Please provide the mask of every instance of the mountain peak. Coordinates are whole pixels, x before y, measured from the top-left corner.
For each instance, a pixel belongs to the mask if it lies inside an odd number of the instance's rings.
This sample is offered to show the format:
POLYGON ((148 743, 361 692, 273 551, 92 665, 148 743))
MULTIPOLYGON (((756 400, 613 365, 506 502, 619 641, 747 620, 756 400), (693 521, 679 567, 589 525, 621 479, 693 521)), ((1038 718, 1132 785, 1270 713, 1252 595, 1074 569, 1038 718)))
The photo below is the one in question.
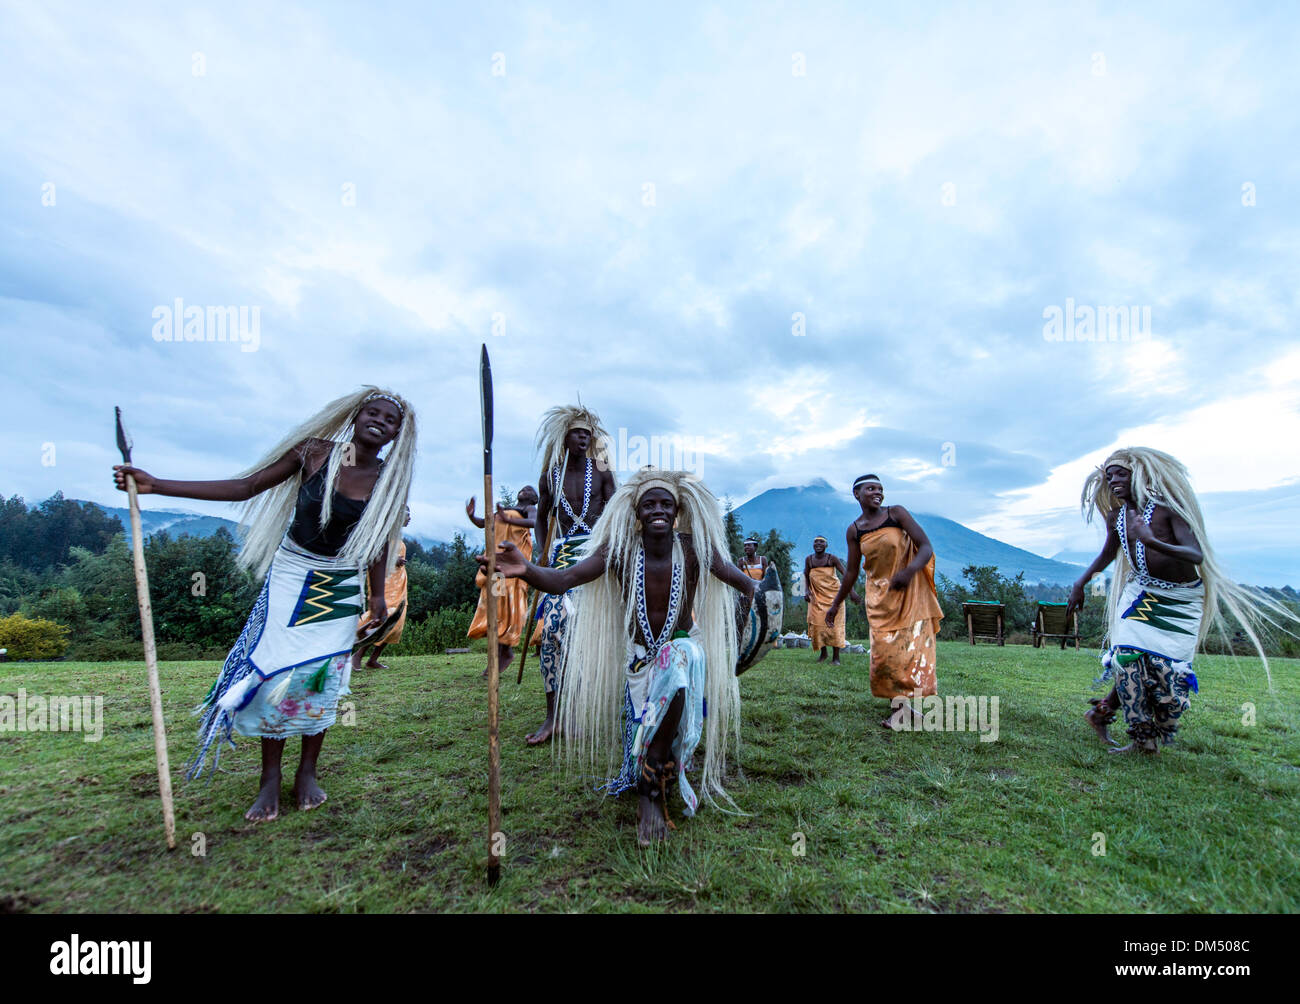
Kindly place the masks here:
POLYGON ((805 489, 813 489, 825 491, 834 491, 833 486, 823 478, 819 477, 814 479, 802 487, 805 489))

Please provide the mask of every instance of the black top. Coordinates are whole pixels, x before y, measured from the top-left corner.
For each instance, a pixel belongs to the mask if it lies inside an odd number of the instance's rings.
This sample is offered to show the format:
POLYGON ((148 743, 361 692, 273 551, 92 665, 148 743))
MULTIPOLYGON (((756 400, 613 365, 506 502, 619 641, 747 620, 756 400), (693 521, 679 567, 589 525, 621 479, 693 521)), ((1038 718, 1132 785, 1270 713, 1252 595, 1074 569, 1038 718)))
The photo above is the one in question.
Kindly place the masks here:
POLYGON ((901 526, 894 518, 892 514, 892 505, 886 508, 886 519, 879 525, 860 531, 859 536, 865 533, 870 533, 875 532, 886 527, 894 527, 901 528, 901 526))
POLYGON ((319 526, 324 497, 324 488, 328 465, 326 460, 311 477, 301 485, 289 534, 292 540, 300 546, 319 555, 333 557, 340 552, 365 509, 367 502, 346 497, 335 490, 333 494, 330 522, 323 528, 319 526))

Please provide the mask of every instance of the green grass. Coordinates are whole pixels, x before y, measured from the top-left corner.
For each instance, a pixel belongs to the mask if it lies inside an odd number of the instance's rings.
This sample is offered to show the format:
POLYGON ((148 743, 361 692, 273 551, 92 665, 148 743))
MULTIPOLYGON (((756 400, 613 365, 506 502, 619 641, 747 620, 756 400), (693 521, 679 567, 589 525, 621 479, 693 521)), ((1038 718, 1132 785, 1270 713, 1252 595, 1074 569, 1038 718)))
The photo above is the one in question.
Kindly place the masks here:
MULTIPOLYGON (((840 670, 816 664, 806 649, 774 653, 742 680, 744 746, 730 789, 749 816, 729 816, 705 807, 695 819, 681 820, 667 845, 641 852, 634 840, 634 799, 603 800, 581 779, 557 770, 550 751, 525 748, 522 739, 540 720, 544 703, 534 667, 520 688, 510 674, 502 689, 503 870, 495 891, 486 887, 486 699, 481 655, 391 658, 389 670, 354 677, 355 726, 330 729, 320 778, 331 799, 311 814, 283 804, 280 820, 257 826, 241 818, 257 786, 258 742, 241 740, 212 783, 183 785, 180 767, 193 751, 192 706, 207 692, 216 663, 165 663, 161 670, 176 793, 178 850, 164 850, 143 666, 124 663, 0 664, 0 694, 104 694, 106 730, 98 744, 71 733, 0 733, 0 911, 194 912, 595 911, 1181 912, 1296 911, 1300 890, 1296 812, 1300 781, 1300 729, 1291 710, 1300 694, 1300 661, 1273 661, 1277 695, 1269 695, 1258 662, 1206 657, 1197 666, 1203 685, 1175 746, 1153 759, 1108 756, 1080 718, 1097 665, 1095 653, 942 643, 939 666, 940 693, 999 696, 1000 738, 984 744, 974 732, 890 734, 876 726, 888 704, 870 697, 865 656, 849 656, 840 670), (1256 704, 1257 725, 1242 725, 1244 702, 1256 704), (204 834, 206 855, 191 854, 194 833, 204 834), (1093 855, 1097 833, 1105 835, 1105 856, 1093 855), (793 853, 800 832, 806 853, 793 853)), ((290 772, 296 760, 296 740, 285 755, 290 772)))

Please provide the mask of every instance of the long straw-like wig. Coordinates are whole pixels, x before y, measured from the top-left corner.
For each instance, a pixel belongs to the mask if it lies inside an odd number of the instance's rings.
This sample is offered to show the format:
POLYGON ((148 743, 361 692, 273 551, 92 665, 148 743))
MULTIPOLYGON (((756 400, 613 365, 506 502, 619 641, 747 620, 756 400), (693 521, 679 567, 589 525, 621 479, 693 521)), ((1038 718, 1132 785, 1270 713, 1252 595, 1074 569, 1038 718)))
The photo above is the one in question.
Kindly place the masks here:
MULTIPOLYGON (((1199 647, 1212 630, 1228 637, 1228 616, 1234 617, 1259 653, 1271 686, 1271 675, 1259 634, 1273 629, 1288 630, 1283 622, 1300 623, 1300 619, 1283 605, 1264 594, 1240 585, 1224 572, 1207 537, 1204 519, 1185 466, 1171 455, 1155 449, 1130 447, 1114 451, 1085 481, 1080 502, 1089 523, 1097 515, 1107 527, 1113 527, 1120 502, 1107 485, 1105 469, 1116 464, 1129 470, 1132 500, 1140 514, 1150 499, 1174 512, 1190 526, 1204 556, 1197 569, 1205 588, 1205 606, 1197 641, 1199 647)), ((1125 582, 1134 574, 1121 541, 1107 603, 1107 637, 1120 617, 1120 602, 1125 582)))
POLYGON ((677 531, 691 534, 690 545, 699 569, 694 602, 695 618, 706 660, 705 696, 707 703, 704 762, 698 786, 702 799, 724 811, 737 808, 724 787, 728 744, 733 741, 738 752, 740 733, 740 695, 734 671, 738 649, 732 588, 710 573, 714 553, 727 554, 727 540, 719 502, 694 475, 645 467, 613 494, 584 549, 588 553, 605 552, 608 570, 599 578, 583 587, 574 622, 567 631, 559 690, 558 731, 569 759, 612 778, 617 773, 623 747, 621 726, 629 651, 635 629, 634 568, 641 537, 636 525, 636 500, 645 482, 659 478, 675 485, 678 502, 677 531))
MULTIPOLYGON (((354 430, 354 424, 363 404, 377 394, 397 400, 403 416, 397 437, 389 447, 378 478, 361 517, 338 556, 364 567, 375 561, 388 543, 388 572, 392 571, 397 560, 416 449, 417 429, 416 415, 409 403, 391 391, 369 386, 333 401, 277 442, 258 462, 237 476, 246 477, 273 463, 292 450, 302 459, 307 441, 315 439, 334 442, 329 455, 320 525, 323 529, 331 517, 333 492, 354 430)), ((299 473, 244 503, 239 530, 244 538, 239 561, 260 578, 265 574, 292 519, 303 474, 299 473)))
POLYGON ((535 448, 542 461, 542 478, 548 482, 554 467, 567 461, 565 442, 568 432, 577 425, 589 428, 592 434, 586 456, 595 460, 601 470, 609 470, 608 446, 612 440, 596 413, 580 405, 554 406, 544 414, 536 435, 535 448))

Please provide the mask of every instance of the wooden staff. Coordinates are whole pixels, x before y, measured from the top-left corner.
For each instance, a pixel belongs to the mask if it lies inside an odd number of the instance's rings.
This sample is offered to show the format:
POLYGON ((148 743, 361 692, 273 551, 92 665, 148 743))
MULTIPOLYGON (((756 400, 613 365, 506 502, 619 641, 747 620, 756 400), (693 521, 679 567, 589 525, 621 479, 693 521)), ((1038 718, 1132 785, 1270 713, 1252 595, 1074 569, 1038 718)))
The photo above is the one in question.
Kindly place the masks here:
MULTIPOLYGON (((145 659, 148 674, 155 754, 167 845, 170 850, 175 848, 175 823, 172 790, 157 663, 150 597, 143 548, 143 538, 136 482, 129 473, 125 479, 128 492, 133 548, 133 561, 145 659)), ((115 407, 116 439, 125 465, 132 466, 131 454, 132 443, 123 426, 120 407, 115 407)))
POLYGON ((500 755, 498 724, 499 716, 498 603, 495 561, 496 547, 492 478, 493 402, 490 362, 485 343, 482 347, 480 364, 484 462, 485 532, 485 548, 487 555, 487 598, 488 678, 489 699, 488 705, 489 761, 488 790, 488 883, 495 886, 500 878, 499 841, 504 838, 500 831, 500 755))

